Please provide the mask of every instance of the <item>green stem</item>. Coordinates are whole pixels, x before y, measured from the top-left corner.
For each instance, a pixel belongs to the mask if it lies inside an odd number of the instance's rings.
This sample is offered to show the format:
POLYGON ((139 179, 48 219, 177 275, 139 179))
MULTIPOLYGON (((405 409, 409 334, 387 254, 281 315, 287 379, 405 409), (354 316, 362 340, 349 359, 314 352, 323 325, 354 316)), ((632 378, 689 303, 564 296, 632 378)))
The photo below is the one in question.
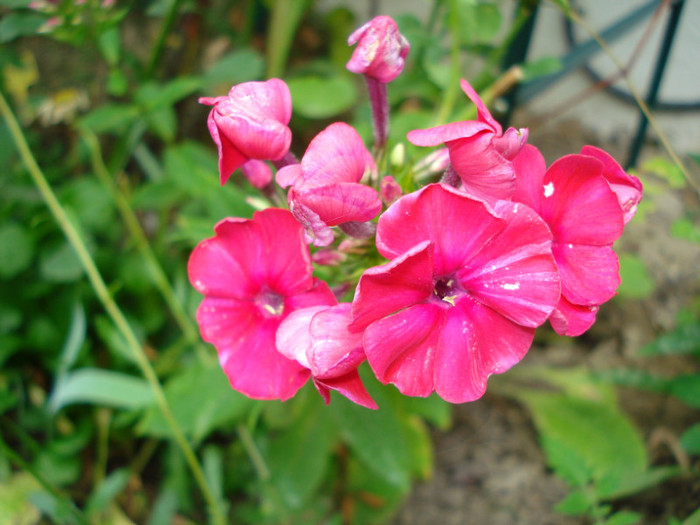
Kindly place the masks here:
POLYGON ((293 39, 302 16, 310 4, 312 0, 274 0, 272 7, 271 19, 267 41, 267 78, 279 77, 283 74, 293 39))
POLYGON ((181 0, 171 0, 171 4, 165 19, 162 24, 156 41, 151 51, 151 54, 146 72, 147 78, 152 78, 163 51, 165 45, 165 41, 173 26, 177 13, 179 5, 181 0))
POLYGON ((83 240, 61 205, 30 150, 23 133, 3 94, 0 92, 0 110, 6 121, 15 145, 26 168, 59 226, 70 243, 80 261, 97 297, 133 352, 137 365, 153 390, 156 402, 162 412, 175 440, 180 448, 211 511, 214 523, 221 525, 225 525, 225 518, 217 504, 207 483, 200 465, 194 452, 175 419, 171 411, 158 378, 136 335, 119 307, 113 299, 100 273, 83 240))
POLYGON ((460 27, 459 25, 458 6, 456 0, 451 0, 448 16, 449 29, 451 41, 450 60, 450 80, 441 105, 434 125, 441 125, 447 122, 451 114, 459 93, 460 92, 459 81, 461 73, 461 55, 460 50, 461 44, 459 36, 460 27))
POLYGON ((103 160, 98 139, 89 129, 83 128, 80 133, 90 152, 93 169, 100 182, 108 189, 121 215, 122 219, 135 243, 137 248, 145 260, 156 286, 186 338, 195 348, 201 361, 208 362, 210 357, 202 345, 196 328, 175 293, 163 269, 153 251, 142 227, 123 192, 116 186, 103 160))

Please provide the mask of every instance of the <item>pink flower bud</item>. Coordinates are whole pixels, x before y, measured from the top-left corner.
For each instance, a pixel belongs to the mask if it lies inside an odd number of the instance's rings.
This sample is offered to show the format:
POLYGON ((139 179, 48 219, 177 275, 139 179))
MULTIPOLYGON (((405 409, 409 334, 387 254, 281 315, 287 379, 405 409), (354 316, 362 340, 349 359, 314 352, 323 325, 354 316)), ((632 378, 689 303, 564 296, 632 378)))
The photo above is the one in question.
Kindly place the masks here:
POLYGON ((380 194, 383 202, 388 206, 398 199, 402 194, 401 187, 392 176, 385 176, 380 183, 380 194))
POLYGON ((348 70, 354 73, 361 74, 374 78, 380 82, 387 83, 395 79, 403 69, 405 59, 410 49, 410 44, 399 32, 396 24, 392 18, 387 16, 377 16, 351 34, 348 40, 348 45, 358 44, 346 66, 348 70))

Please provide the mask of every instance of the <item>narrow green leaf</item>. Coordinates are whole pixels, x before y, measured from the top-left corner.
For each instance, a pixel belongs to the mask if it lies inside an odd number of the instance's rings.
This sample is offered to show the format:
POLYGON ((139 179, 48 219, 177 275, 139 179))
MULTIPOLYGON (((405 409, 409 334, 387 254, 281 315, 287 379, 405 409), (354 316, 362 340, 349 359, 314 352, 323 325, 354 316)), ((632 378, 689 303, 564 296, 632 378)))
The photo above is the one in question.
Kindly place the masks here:
POLYGON ((669 382, 669 393, 673 395, 691 407, 700 409, 700 374, 687 374, 672 378, 669 382))
POLYGON ((680 475, 682 472, 680 468, 675 466, 663 466, 661 467, 654 467, 642 472, 637 472, 621 477, 616 475, 607 486, 602 481, 596 488, 596 493, 601 500, 610 500, 622 498, 641 492, 657 485, 670 478, 680 475))
POLYGON ((34 240, 27 230, 20 224, 13 222, 5 222, 0 228, 0 278, 10 278, 17 275, 29 267, 32 261, 34 253, 34 240))
POLYGON ((643 515, 639 513, 630 511, 621 511, 606 517, 606 525, 632 525, 638 523, 643 519, 643 515))
POLYGON ((641 348, 639 354, 644 356, 665 355, 675 355, 695 353, 700 352, 700 320, 682 325, 658 338, 657 340, 641 348))
POLYGON ((603 381, 606 381, 614 384, 660 392, 666 392, 669 388, 667 379, 663 378, 642 370, 626 369, 610 369, 596 373, 595 377, 603 381))
POLYGON ((123 491, 127 484, 131 475, 130 471, 126 468, 121 468, 110 473, 100 484, 90 496, 85 507, 85 511, 89 516, 105 510, 110 503, 123 491))
POLYGON ((105 104, 92 111, 79 120, 79 124, 87 127, 94 133, 99 134, 108 132, 112 133, 119 132, 123 130, 140 116, 141 112, 136 106, 127 104, 115 104, 105 104))
POLYGON ((85 340, 86 334, 86 321, 84 307, 79 303, 75 303, 72 315, 70 328, 62 350, 59 364, 56 375, 56 382, 59 383, 63 380, 65 375, 74 363, 78 356, 79 351, 85 340))
POLYGON ((67 405, 79 403, 85 403, 110 406, 115 408, 130 409, 136 409, 148 407, 154 403, 154 397, 150 385, 143 379, 118 372, 94 368, 83 368, 70 373, 62 383, 57 386, 52 397, 50 408, 54 413, 67 405))

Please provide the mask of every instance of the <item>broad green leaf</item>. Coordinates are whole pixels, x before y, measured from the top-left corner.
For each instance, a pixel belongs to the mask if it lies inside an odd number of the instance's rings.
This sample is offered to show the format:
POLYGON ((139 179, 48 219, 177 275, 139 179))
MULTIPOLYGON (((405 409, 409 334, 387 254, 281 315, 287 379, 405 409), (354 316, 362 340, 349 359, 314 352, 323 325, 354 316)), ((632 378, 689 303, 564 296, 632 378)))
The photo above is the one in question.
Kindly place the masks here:
POLYGON ((6 14, 0 20, 0 43, 8 42, 20 36, 35 34, 37 31, 48 19, 46 15, 33 11, 19 11, 6 14))
POLYGON ((50 408, 54 413, 67 405, 79 403, 85 403, 109 406, 114 408, 131 409, 145 408, 153 404, 155 400, 151 387, 144 379, 118 372, 94 368, 83 368, 67 374, 65 380, 56 386, 51 401, 50 408))
POLYGON ((177 127, 177 118, 174 108, 169 106, 155 108, 146 114, 146 121, 150 130, 158 136, 162 140, 168 143, 172 142, 175 138, 177 127))
POLYGON ((135 105, 113 103, 100 106, 83 117, 79 121, 80 125, 86 126, 92 131, 97 134, 109 132, 112 133, 119 133, 136 120, 141 114, 141 110, 135 105))
POLYGON ((557 512, 564 514, 573 516, 585 514, 591 506, 592 503, 586 493, 582 490, 574 490, 567 495, 564 499, 557 503, 554 509, 557 512))
POLYGON ((354 80, 350 77, 344 75, 326 78, 316 76, 298 77, 287 82, 291 93, 293 104, 293 111, 306 118, 318 119, 334 117, 352 108, 358 98, 354 80))
POLYGON ((683 433, 680 439, 681 446, 688 452, 692 454, 700 454, 700 423, 696 423, 696 424, 692 426, 683 433))
POLYGON ((411 464, 412 474, 419 479, 427 480, 432 476, 434 467, 433 447, 432 438, 426 425, 422 419, 414 415, 405 415, 399 419, 402 426, 402 430, 410 450, 409 456, 411 464))
POLYGON ((682 525, 700 525, 700 508, 696 510, 682 522, 682 525))
POLYGON ((632 255, 622 254, 619 257, 621 283, 617 291, 621 296, 630 298, 641 299, 648 297, 654 290, 654 284, 640 258, 632 255))
POLYGON ((668 389, 668 380, 645 371, 630 369, 610 369, 596 373, 595 377, 603 381, 606 381, 614 384, 631 387, 644 389, 659 392, 666 392, 668 389))
POLYGON ((377 381, 368 380, 368 375, 364 375, 363 380, 370 394, 379 406, 378 410, 369 410, 353 403, 341 396, 334 396, 332 403, 332 413, 342 437, 348 444, 358 458, 362 462, 379 477, 403 491, 410 487, 410 444, 403 432, 396 407, 392 405, 390 398, 377 381))
POLYGON ((642 472, 635 472, 625 476, 607 480, 598 484, 595 491, 599 498, 605 500, 610 500, 622 498, 638 493, 655 486, 670 478, 680 475, 682 472, 680 468, 676 466, 663 466, 661 467, 654 467, 642 472))
POLYGON ((170 107, 177 102, 192 94, 200 88, 202 84, 202 79, 198 77, 179 77, 163 85, 152 83, 147 83, 140 86, 134 96, 138 104, 146 111, 152 111, 166 107, 170 107))
MULTIPOLYGON (((165 395, 174 417, 182 430, 197 443, 218 427, 232 422, 244 416, 253 404, 254 401, 232 390, 228 380, 218 364, 214 362, 209 364, 192 364, 186 367, 183 372, 169 380, 164 387, 165 395)), ((144 416, 137 429, 142 434, 158 437, 170 437, 170 430, 163 415, 156 407, 152 407, 144 416)))
POLYGON ((261 79, 264 73, 264 61, 260 53, 250 47, 243 49, 237 49, 224 55, 212 66, 205 72, 203 80, 203 88, 209 90, 214 89, 219 86, 224 86, 227 92, 231 86, 243 82, 261 79))
POLYGON ((23 226, 14 222, 7 222, 0 226, 0 278, 11 278, 28 268, 32 261, 34 253, 34 241, 32 237, 23 226))
POLYGON ((689 406, 700 409, 700 373, 688 374, 675 377, 669 380, 668 387, 668 392, 682 401, 689 406))
POLYGON ((417 414, 443 431, 448 430, 452 422, 452 405, 440 398, 436 393, 426 398, 410 397, 403 397, 404 405, 409 412, 417 414))
POLYGON ((700 352, 700 321, 696 321, 690 323, 684 324, 658 338, 657 340, 641 348, 639 354, 644 356, 667 355, 675 355, 695 353, 700 352))
MULTIPOLYGON (((647 459, 644 445, 638 433, 626 416, 614 403, 595 401, 567 396, 550 392, 522 391, 516 396, 530 408, 550 462, 555 469, 559 468, 570 469, 571 465, 563 463, 570 460, 565 456, 572 455, 584 465, 591 481, 597 481, 603 479, 619 479, 642 472, 646 469, 647 459), (565 447, 565 454, 558 454, 561 447, 565 447)), ((586 473, 579 470, 577 475, 586 473)))
POLYGON ((606 518, 606 525, 632 525, 638 523, 642 520, 644 516, 640 513, 629 511, 621 511, 611 515, 606 518))
POLYGON ((666 180, 670 187, 676 189, 681 189, 685 187, 687 183, 681 169, 674 163, 663 157, 653 157, 643 163, 642 168, 643 171, 651 172, 656 175, 666 180))
POLYGON ((113 26, 100 33, 97 41, 100 52, 105 59, 108 65, 115 66, 119 60, 121 53, 121 38, 119 26, 113 26))
POLYGON ((114 226, 115 209, 110 191, 94 177, 81 177, 64 185, 60 193, 61 201, 71 209, 80 222, 82 228, 86 231, 106 231, 114 226))
POLYGON ((304 508, 308 503, 321 482, 329 464, 336 434, 326 408, 317 397, 309 397, 309 401, 305 405, 306 409, 299 419, 295 420, 286 431, 276 437, 269 445, 265 454, 266 462, 271 472, 271 479, 288 508, 295 510, 304 508))

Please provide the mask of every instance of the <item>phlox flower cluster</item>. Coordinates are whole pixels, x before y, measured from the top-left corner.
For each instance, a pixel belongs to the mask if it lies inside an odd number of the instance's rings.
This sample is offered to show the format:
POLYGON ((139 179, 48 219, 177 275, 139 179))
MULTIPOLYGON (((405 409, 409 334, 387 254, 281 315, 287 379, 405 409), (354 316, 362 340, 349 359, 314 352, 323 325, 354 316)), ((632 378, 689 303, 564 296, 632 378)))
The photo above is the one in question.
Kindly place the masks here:
MULTIPOLYGON (((378 408, 359 378, 358 367, 366 360, 379 382, 395 385, 404 395, 425 397, 434 392, 449 402, 473 401, 484 394, 489 375, 506 371, 522 359, 532 344, 535 329, 548 321, 557 333, 575 337, 592 326, 600 305, 611 298, 620 282, 618 260, 612 246, 634 214, 642 195, 642 185, 603 150, 588 146, 547 166, 541 153, 527 142, 528 129, 503 129, 465 79, 460 86, 477 108, 477 119, 410 131, 406 139, 417 146, 440 147, 418 163, 421 181, 432 171, 443 173, 440 179, 406 195, 392 176, 381 173, 359 134, 348 123, 333 123, 314 137, 299 161, 290 151, 291 96, 283 80, 275 79, 234 85, 227 96, 199 100, 211 108, 207 125, 219 154, 219 178, 223 185, 237 169, 267 195, 286 193, 287 207, 258 210, 251 219, 225 218, 214 227, 215 236, 201 242, 192 253, 188 267, 190 282, 204 297, 196 315, 203 338, 217 349, 220 363, 234 389, 256 399, 290 399, 310 378, 327 404, 332 389, 364 407, 378 408), (357 282, 326 283, 313 276, 314 264, 342 265, 349 255, 371 259, 372 242, 386 262, 366 268, 357 282)), ((376 151, 383 150, 388 110, 384 91, 371 87, 388 83, 401 73, 410 46, 389 17, 378 17, 355 31, 348 42, 357 46, 347 68, 367 78, 374 115, 376 151)))

